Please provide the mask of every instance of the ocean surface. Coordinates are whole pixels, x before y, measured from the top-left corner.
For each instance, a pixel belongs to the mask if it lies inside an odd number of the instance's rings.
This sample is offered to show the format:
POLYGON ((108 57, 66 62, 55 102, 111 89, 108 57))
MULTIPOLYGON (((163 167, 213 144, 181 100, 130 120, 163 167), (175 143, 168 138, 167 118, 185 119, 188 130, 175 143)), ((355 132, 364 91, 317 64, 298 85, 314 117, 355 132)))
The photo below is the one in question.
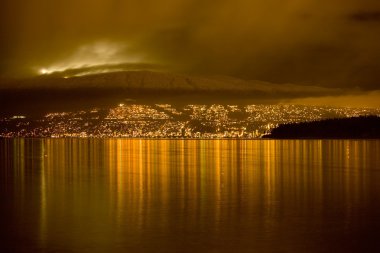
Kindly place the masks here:
POLYGON ((0 139, 0 252, 7 252, 351 252, 380 252, 380 140, 150 140, 128 139, 0 139))

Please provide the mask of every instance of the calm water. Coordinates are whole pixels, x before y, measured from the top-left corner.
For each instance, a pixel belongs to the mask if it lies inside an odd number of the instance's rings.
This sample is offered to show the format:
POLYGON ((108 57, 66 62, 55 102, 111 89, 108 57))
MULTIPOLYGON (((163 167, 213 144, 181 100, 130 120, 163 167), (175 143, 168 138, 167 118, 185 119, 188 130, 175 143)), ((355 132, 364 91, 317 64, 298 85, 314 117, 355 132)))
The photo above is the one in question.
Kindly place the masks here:
POLYGON ((0 184, 1 228, 0 251, 5 252, 276 252, 372 252, 380 249, 380 141, 334 140, 330 141, 216 140, 137 140, 115 139, 109 140, 83 139, 1 139, 0 144, 0 184))

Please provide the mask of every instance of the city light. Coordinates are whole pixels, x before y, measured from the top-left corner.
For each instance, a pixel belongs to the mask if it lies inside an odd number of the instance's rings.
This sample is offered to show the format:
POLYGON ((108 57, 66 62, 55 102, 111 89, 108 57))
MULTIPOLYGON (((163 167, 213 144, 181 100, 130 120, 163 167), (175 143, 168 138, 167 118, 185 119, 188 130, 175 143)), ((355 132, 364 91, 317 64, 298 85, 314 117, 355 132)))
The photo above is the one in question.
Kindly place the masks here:
POLYGON ((152 105, 140 104, 129 104, 121 103, 111 108, 94 108, 87 111, 83 110, 72 112, 54 112, 46 114, 42 119, 32 120, 26 115, 0 118, 0 137, 76 137, 115 138, 119 137, 128 138, 203 138, 207 139, 222 138, 243 138, 248 139, 259 138, 268 133, 274 128, 281 124, 313 121, 330 118, 355 117, 365 115, 380 115, 380 109, 331 107, 288 105, 223 105, 219 104, 205 105, 190 104, 183 106, 176 106, 168 104, 156 104, 152 105))

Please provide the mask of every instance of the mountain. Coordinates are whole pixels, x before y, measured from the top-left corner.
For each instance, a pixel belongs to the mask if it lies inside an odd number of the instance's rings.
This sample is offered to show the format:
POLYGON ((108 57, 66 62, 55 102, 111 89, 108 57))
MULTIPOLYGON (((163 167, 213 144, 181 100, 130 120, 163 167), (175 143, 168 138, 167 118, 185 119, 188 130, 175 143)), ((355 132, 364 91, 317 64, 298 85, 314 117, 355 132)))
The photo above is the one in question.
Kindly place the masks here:
POLYGON ((305 86, 290 84, 276 84, 254 80, 244 80, 226 76, 190 76, 188 75, 149 71, 118 71, 120 72, 104 73, 71 77, 52 75, 44 75, 33 78, 10 82, 2 86, 8 88, 30 89, 33 88, 56 89, 73 89, 94 88, 107 89, 111 88, 122 89, 133 89, 175 91, 175 90, 190 91, 207 91, 252 92, 292 94, 294 96, 301 95, 322 95, 339 93, 340 89, 333 89, 314 86, 305 86))
POLYGON ((42 113, 53 110, 78 110, 84 107, 107 106, 127 100, 131 100, 143 103, 201 104, 220 103, 231 103, 235 104, 244 103, 256 104, 261 103, 276 103, 282 99, 298 98, 308 96, 313 97, 338 94, 343 91, 336 89, 332 89, 313 86, 303 86, 291 84, 274 84, 269 82, 244 80, 226 76, 194 76, 154 71, 118 71, 120 72, 104 73, 79 76, 66 76, 64 72, 51 75, 42 75, 33 78, 3 82, 0 86, 0 114, 12 114, 21 113, 25 111, 42 113))

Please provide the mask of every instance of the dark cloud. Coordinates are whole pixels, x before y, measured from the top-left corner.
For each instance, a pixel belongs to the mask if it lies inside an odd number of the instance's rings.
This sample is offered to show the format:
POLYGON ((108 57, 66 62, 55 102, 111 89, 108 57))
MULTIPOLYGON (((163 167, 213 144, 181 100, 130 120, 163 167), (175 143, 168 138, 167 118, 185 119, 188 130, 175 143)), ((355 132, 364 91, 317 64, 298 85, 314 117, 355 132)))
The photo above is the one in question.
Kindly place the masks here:
MULTIPOLYGON (((128 63, 131 57, 140 59, 141 63, 163 64, 174 71, 202 74, 232 75, 240 78, 261 80, 278 83, 288 83, 320 85, 331 87, 361 87, 365 89, 377 89, 380 82, 378 75, 380 68, 380 27, 379 18, 380 2, 376 0, 333 0, 322 3, 318 0, 216 0, 210 1, 202 0, 80 0, 36 0, 32 1, 6 0, 1 2, 1 61, 1 75, 11 76, 30 75, 37 73, 35 69, 61 66, 64 63, 70 66, 77 65, 73 61, 79 58, 81 48, 88 47, 102 41, 108 41, 110 46, 124 44, 125 48, 117 51, 118 64, 123 60, 128 63)), ((89 52, 89 55, 99 55, 103 52, 89 52)), ((106 52, 114 50, 109 47, 106 52)), ((98 64, 110 63, 102 61, 98 64)))
POLYGON ((365 12, 360 12, 354 13, 350 15, 349 14, 349 19, 356 21, 365 22, 380 22, 380 11, 369 11, 365 12))
POLYGON ((325 105, 343 107, 348 105, 351 107, 359 107, 380 108, 380 90, 373 90, 375 91, 355 93, 335 96, 329 96, 311 97, 292 99, 287 101, 286 103, 291 104, 315 105, 327 106, 325 105))

